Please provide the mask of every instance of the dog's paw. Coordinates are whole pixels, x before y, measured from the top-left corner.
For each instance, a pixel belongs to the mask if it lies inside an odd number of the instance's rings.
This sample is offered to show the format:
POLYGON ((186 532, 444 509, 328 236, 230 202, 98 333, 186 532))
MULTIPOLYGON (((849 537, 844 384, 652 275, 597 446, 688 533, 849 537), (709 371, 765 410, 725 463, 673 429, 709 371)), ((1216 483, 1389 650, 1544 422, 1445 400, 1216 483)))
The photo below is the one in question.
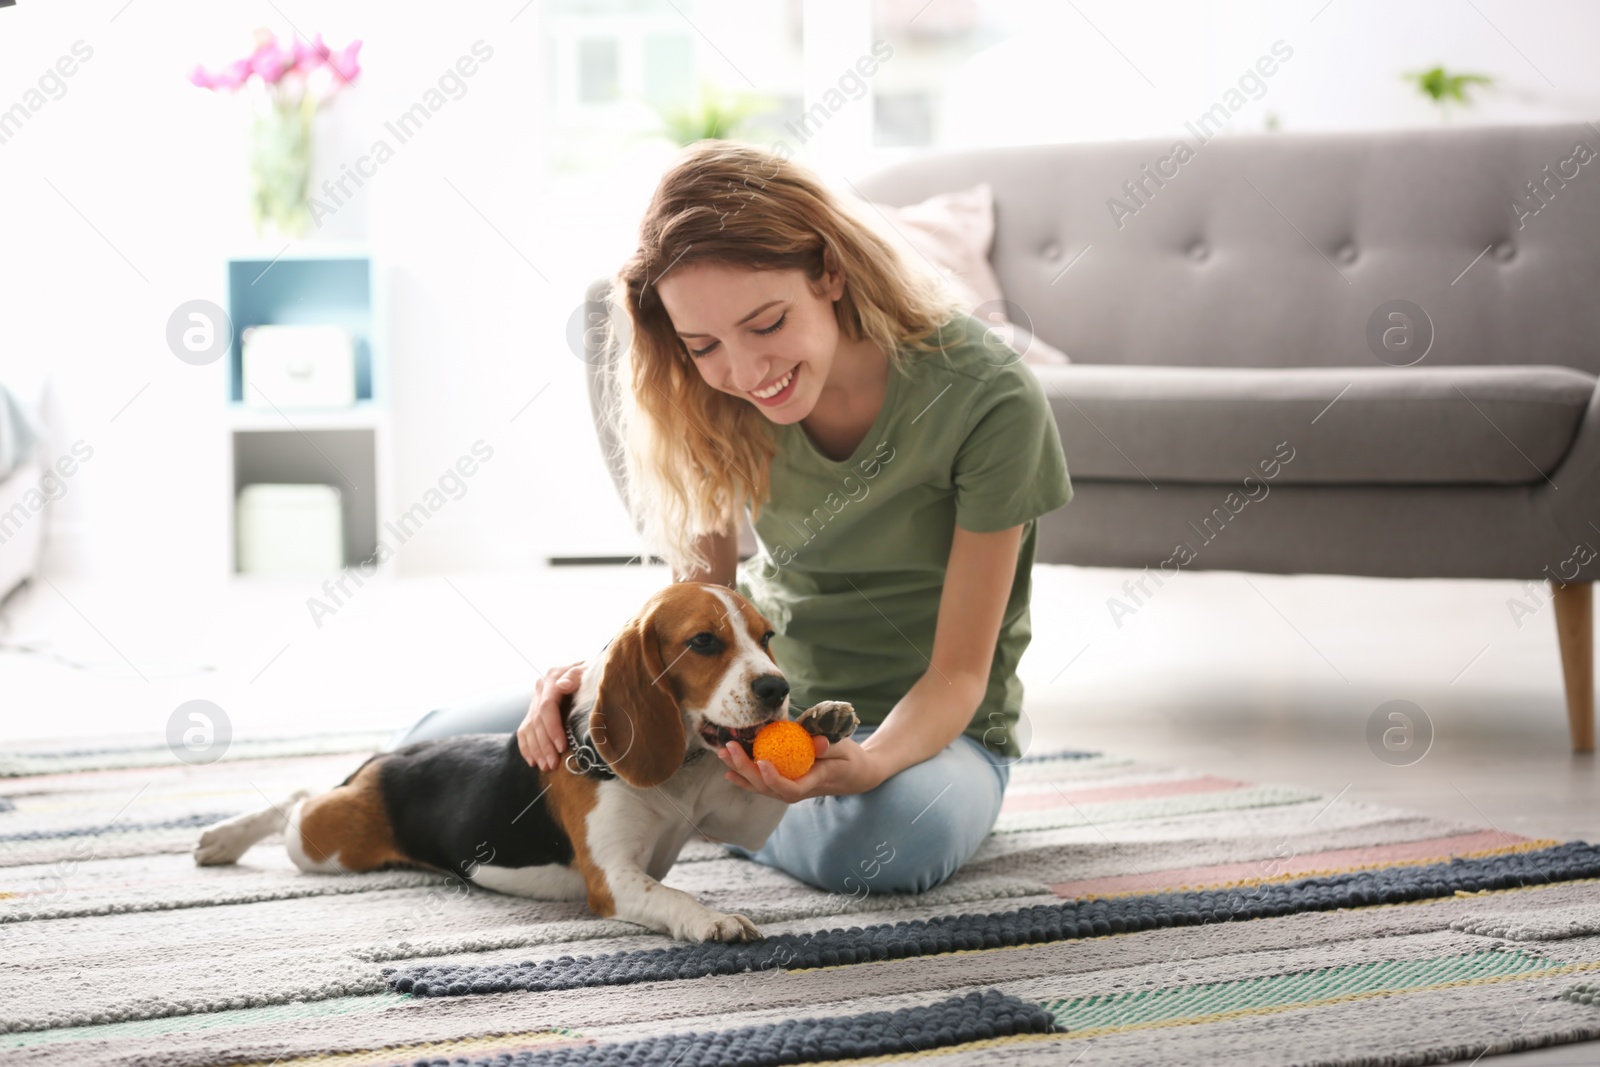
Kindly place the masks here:
POLYGON ((217 824, 203 831, 193 852, 196 864, 202 866, 225 865, 235 863, 254 842, 253 838, 240 832, 239 827, 230 821, 217 824))
POLYGON ((724 914, 709 912, 678 934, 682 939, 700 942, 710 941, 729 942, 739 942, 759 940, 762 936, 759 930, 748 917, 738 914, 724 914))
POLYGON ((859 720, 851 704, 843 701, 822 701, 801 713, 795 721, 813 735, 826 737, 830 743, 836 743, 851 736, 859 724, 859 720))

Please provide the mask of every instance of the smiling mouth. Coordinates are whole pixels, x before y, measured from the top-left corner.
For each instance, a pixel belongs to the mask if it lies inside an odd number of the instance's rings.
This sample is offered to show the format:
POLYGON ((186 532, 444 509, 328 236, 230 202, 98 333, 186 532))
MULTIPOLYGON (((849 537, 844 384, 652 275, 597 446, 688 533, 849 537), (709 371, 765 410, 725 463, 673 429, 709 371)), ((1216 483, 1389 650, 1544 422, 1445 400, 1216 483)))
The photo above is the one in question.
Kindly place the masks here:
POLYGON ((762 389, 749 391, 749 395, 759 401, 766 403, 771 403, 781 398, 785 398, 798 374, 800 367, 798 363, 781 378, 762 389))

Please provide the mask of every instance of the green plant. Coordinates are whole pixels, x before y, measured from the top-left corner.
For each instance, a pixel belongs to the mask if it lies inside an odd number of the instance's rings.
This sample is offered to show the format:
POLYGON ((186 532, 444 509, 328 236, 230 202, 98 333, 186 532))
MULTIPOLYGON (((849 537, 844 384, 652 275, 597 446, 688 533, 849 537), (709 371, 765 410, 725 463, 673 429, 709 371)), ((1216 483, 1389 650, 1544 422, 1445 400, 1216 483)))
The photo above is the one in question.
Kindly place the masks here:
POLYGON ((1495 83, 1492 77, 1480 74, 1450 74, 1441 66, 1422 72, 1409 72, 1402 75, 1402 79, 1412 83, 1441 110, 1441 114, 1447 117, 1450 104, 1455 103, 1465 107, 1470 106, 1475 102, 1468 97, 1468 87, 1473 86, 1491 86, 1495 83))
POLYGON ((663 122, 663 134, 682 147, 704 139, 730 139, 736 136, 749 119, 767 109, 771 102, 764 97, 751 93, 725 94, 709 86, 702 86, 697 103, 674 109, 657 109, 663 122))

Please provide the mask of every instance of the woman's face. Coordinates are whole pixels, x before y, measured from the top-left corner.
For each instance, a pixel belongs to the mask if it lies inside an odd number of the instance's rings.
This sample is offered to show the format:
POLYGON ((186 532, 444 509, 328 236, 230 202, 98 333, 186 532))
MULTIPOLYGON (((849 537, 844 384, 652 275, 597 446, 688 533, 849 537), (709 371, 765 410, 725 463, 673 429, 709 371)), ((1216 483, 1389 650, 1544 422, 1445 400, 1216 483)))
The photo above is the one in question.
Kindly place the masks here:
POLYGON ((839 272, 824 276, 825 291, 815 295, 800 270, 762 270, 711 263, 698 263, 671 270, 657 285, 664 306, 695 367, 709 386, 754 404, 774 423, 789 424, 808 417, 832 369, 840 335, 833 304, 843 293, 844 280, 839 272))

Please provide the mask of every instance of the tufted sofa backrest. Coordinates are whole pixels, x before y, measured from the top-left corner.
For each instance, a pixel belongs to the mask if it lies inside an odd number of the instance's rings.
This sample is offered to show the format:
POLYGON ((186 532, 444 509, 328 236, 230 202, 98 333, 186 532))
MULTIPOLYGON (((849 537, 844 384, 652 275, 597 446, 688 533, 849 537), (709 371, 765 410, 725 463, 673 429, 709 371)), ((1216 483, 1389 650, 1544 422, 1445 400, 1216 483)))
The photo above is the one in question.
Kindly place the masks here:
POLYGON ((982 149, 916 159, 873 173, 855 185, 868 199, 901 206, 988 180, 995 192, 997 229, 991 259, 1007 300, 1026 313, 1038 335, 1082 363, 1243 367, 1380 365, 1368 335, 1376 311, 1393 300, 1411 301, 1432 323, 1425 355, 1426 364, 1556 364, 1600 374, 1600 130, 1586 124, 1341 133, 1222 136, 1203 144, 1190 134, 1181 153, 1176 139, 982 149))

